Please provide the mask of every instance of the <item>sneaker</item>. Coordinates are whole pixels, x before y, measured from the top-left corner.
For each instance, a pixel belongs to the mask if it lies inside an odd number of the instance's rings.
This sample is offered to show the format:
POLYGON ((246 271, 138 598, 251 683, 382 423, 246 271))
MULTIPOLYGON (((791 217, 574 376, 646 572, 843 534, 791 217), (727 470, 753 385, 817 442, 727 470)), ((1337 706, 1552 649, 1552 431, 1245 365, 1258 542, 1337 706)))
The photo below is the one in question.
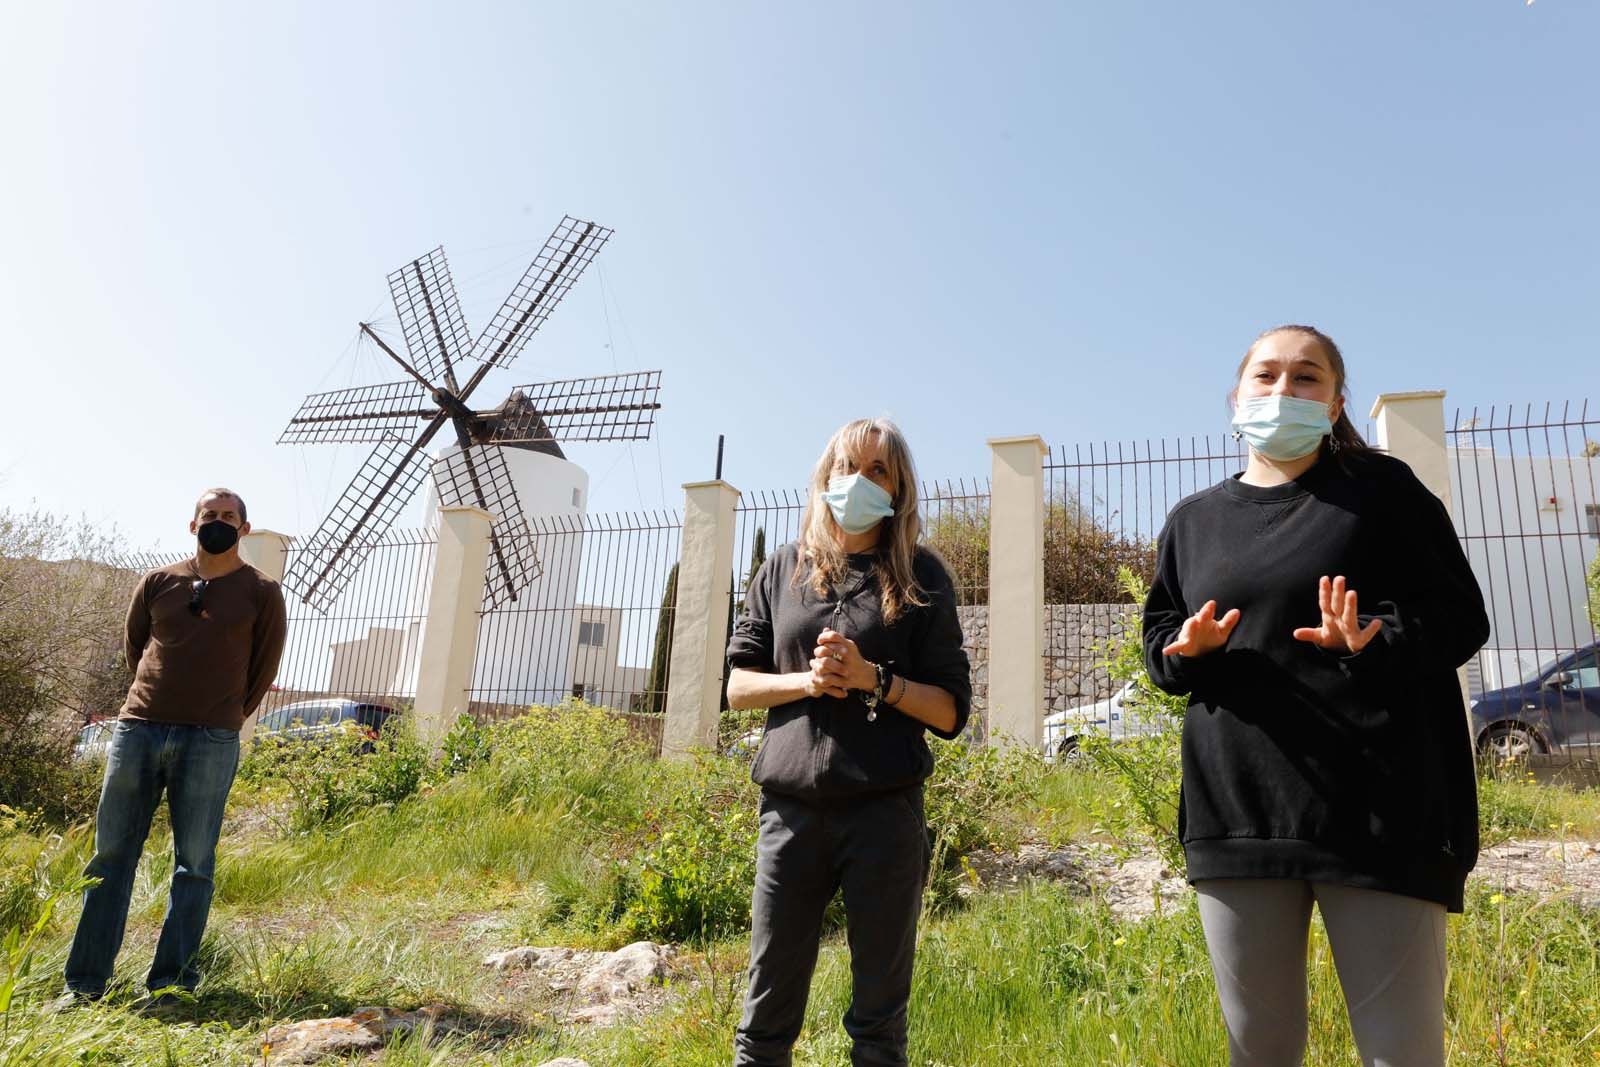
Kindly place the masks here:
POLYGON ((195 1001, 194 995, 185 991, 164 991, 145 994, 129 1005, 129 1010, 137 1014, 158 1019, 166 1019, 181 1016, 187 1007, 195 1001))
POLYGON ((45 1005, 46 1014, 56 1014, 91 1005, 100 1000, 100 995, 93 995, 75 990, 67 989, 45 1005))

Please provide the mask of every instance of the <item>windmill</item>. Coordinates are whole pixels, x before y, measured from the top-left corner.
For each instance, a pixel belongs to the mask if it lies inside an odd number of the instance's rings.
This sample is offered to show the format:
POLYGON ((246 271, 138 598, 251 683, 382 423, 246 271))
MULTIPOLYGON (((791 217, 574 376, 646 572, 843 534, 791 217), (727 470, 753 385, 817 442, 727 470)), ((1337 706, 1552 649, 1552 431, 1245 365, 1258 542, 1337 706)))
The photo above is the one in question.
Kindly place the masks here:
POLYGON ((309 395, 290 421, 277 443, 373 442, 377 445, 322 523, 292 560, 284 582, 318 613, 326 613, 431 470, 440 506, 476 505, 494 515, 485 609, 515 600, 541 573, 534 535, 525 518, 501 446, 557 441, 618 441, 647 440, 658 408, 659 370, 518 386, 497 408, 479 411, 468 406, 468 399, 490 371, 513 361, 610 237, 612 230, 568 216, 564 217, 485 330, 471 343, 442 247, 391 273, 387 279, 410 359, 403 358, 364 322, 359 330, 408 374, 405 380, 309 395), (430 441, 446 425, 453 427, 459 448, 435 462, 426 453, 430 441), (467 360, 477 364, 463 384, 456 376, 467 360))

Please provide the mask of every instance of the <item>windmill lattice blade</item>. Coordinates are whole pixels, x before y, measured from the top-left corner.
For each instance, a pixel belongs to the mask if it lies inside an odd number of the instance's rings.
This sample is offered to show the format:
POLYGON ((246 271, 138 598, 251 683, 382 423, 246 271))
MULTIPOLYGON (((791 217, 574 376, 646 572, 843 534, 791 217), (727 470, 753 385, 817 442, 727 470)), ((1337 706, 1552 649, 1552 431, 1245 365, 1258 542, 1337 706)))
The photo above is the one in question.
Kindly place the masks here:
POLYGON ((415 442, 387 441, 375 448, 315 533, 294 553, 283 583, 318 613, 325 614, 357 572, 378 538, 388 529, 423 480, 429 467, 422 449, 430 433, 415 442))
POLYGON ((280 436, 277 443, 377 442, 411 438, 419 420, 435 417, 439 412, 414 379, 309 395, 280 436))
POLYGON ((449 372, 453 374, 453 364, 472 353, 470 338, 442 246, 390 274, 388 282, 407 348, 416 369, 436 384, 449 372))
POLYGON ((523 591, 543 573, 532 530, 524 517, 507 462, 499 446, 475 446, 453 450, 434 464, 433 474, 441 506, 473 506, 483 508, 494 516, 484 600, 484 611, 518 599, 523 591))
POLYGON ((621 441, 649 439, 659 402, 660 371, 650 371, 531 384, 516 388, 501 410, 490 440, 507 443, 558 439, 562 441, 621 441))
POLYGON ((479 337, 473 351, 474 358, 492 365, 506 366, 516 357, 611 236, 613 230, 566 215, 556 228, 502 307, 479 337))

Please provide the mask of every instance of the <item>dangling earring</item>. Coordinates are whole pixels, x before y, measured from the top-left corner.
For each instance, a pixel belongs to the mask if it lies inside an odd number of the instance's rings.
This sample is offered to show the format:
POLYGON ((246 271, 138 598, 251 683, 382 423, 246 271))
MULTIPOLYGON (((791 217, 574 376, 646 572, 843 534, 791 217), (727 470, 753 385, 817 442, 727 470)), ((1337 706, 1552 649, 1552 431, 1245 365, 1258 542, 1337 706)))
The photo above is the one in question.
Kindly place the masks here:
POLYGON ((1334 435, 1330 434, 1327 438, 1327 446, 1330 454, 1334 454, 1338 452, 1342 446, 1338 438, 1334 435))
POLYGON ((1243 438, 1242 431, 1238 430, 1233 430, 1230 435, 1230 436, 1235 443, 1242 441, 1243 438))

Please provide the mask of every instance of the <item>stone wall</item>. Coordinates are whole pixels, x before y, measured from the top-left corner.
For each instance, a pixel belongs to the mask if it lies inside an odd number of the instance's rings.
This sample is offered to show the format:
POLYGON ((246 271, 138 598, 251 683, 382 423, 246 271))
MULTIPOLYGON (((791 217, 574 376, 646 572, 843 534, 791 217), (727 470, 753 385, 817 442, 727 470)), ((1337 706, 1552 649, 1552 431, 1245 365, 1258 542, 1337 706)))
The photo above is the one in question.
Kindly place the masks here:
MULTIPOLYGON (((1107 698, 1116 690, 1104 668, 1096 665, 1107 656, 1103 646, 1122 632, 1125 618, 1136 608, 1129 604, 1062 604, 1046 606, 1045 674, 1046 715, 1082 704, 1107 698)), ((988 606, 980 605, 958 608, 965 648, 972 664, 974 720, 980 719, 987 706, 988 660, 988 606)))

